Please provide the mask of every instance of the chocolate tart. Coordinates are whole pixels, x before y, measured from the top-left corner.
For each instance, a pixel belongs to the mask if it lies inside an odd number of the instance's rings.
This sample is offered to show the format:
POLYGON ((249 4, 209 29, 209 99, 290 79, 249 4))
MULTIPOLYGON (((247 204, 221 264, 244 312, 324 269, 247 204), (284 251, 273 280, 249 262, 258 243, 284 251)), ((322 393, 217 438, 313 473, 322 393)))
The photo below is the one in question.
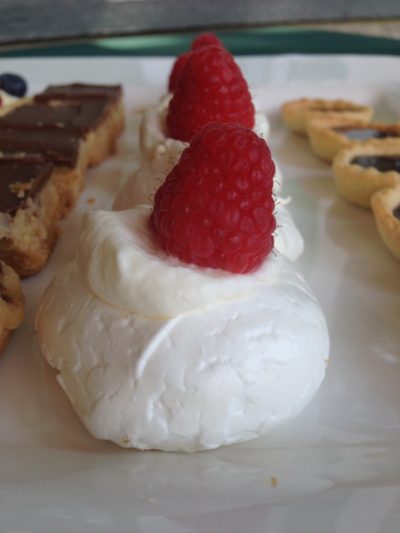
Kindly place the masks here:
POLYGON ((319 118, 343 117, 342 118, 357 120, 368 122, 371 118, 373 113, 372 107, 364 105, 357 104, 350 101, 339 99, 330 100, 324 99, 316 99, 303 98, 285 102, 281 109, 284 122, 289 128, 298 133, 307 134, 307 124, 312 120, 319 118))
POLYGON ((24 317, 24 299, 19 278, 15 271, 8 265, 0 260, 0 356, 3 351, 11 334, 21 323, 24 317))
POLYGON ((400 146, 398 142, 389 140, 385 143, 372 141, 362 144, 357 144, 339 151, 333 161, 333 171, 337 191, 348 201, 362 207, 371 208, 371 196, 381 189, 394 186, 400 183, 400 146))
POLYGON ((394 256, 400 261, 400 183, 396 186, 391 188, 383 189, 374 194, 371 200, 371 205, 379 233, 384 242, 394 256))
POLYGON ((357 143, 367 143, 372 140, 381 143, 385 143, 389 140, 398 142, 400 149, 400 124, 370 123, 358 120, 357 121, 345 119, 341 117, 312 119, 308 124, 307 131, 311 147, 314 153, 321 158, 327 161, 331 161, 339 150, 357 143))

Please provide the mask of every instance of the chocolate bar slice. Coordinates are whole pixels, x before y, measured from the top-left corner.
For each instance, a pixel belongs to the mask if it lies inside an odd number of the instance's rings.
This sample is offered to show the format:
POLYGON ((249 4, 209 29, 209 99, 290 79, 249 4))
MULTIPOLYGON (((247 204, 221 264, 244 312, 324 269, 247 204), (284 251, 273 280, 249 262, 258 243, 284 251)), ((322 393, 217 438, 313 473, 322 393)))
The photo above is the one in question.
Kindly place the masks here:
POLYGON ((0 152, 6 156, 13 154, 39 154, 46 160, 62 166, 74 167, 77 163, 79 155, 79 139, 69 132, 63 131, 54 131, 48 128, 21 129, 3 128, 0 125, 0 152))
POLYGON ((3 158, 14 159, 23 159, 29 157, 38 157, 53 164, 52 180, 58 192, 62 205, 61 216, 65 216, 75 205, 83 186, 83 176, 87 166, 88 156, 77 135, 68 131, 44 127, 36 128, 2 128, 0 123, 0 153, 3 158))
POLYGON ((88 131, 97 127, 106 116, 110 103, 108 99, 100 99, 95 101, 64 103, 60 105, 51 105, 39 103, 35 103, 16 108, 3 117, 0 117, 0 128, 17 129, 28 129, 43 128, 67 131, 78 135, 84 137, 88 131))
POLYGON ((57 223, 61 216, 62 204, 57 190, 51 178, 53 170, 53 164, 45 161, 38 162, 38 156, 28 157, 17 160, 4 158, 0 159, 0 257, 7 263, 12 266, 21 277, 28 276, 40 270, 46 263, 58 235, 58 227, 57 223))
POLYGON ((85 150, 89 166, 96 166, 109 157, 116 150, 116 141, 118 137, 124 129, 124 110, 122 96, 122 89, 120 85, 113 86, 107 85, 96 85, 77 83, 66 85, 50 86, 43 92, 35 96, 35 102, 47 103, 48 105, 63 104, 69 104, 78 102, 85 106, 91 104, 103 102, 108 102, 100 121, 99 121, 91 127, 85 138, 85 150))

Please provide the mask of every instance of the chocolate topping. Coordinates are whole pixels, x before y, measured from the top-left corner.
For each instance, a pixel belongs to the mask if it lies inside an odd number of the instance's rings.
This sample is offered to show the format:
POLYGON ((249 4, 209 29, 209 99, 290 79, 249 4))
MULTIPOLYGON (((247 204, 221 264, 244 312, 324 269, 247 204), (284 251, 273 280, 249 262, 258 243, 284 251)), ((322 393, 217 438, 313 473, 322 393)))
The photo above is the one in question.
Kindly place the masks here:
POLYGON ((398 219, 400 220, 400 204, 395 208, 393 210, 393 216, 398 219))
POLYGON ((24 129, 41 128, 52 128, 82 134, 98 126, 104 117, 109 106, 109 100, 100 99, 99 100, 80 103, 67 103, 64 105, 54 105, 38 104, 26 105, 18 107, 4 116, 0 118, 0 128, 24 129))
POLYGON ((34 163, 30 161, 0 159, 0 211, 4 213, 13 214, 20 208, 25 207, 29 198, 34 198, 49 178, 52 172, 53 165, 50 163, 34 163))
POLYGON ((348 128, 346 127, 336 127, 338 128, 333 128, 333 130, 344 135, 349 139, 364 140, 376 138, 400 137, 400 132, 396 131, 392 128, 386 130, 382 129, 355 127, 348 128))
POLYGON ((120 85, 94 85, 90 84, 74 83, 75 84, 63 85, 51 85, 43 92, 35 96, 35 102, 48 102, 52 100, 78 100, 76 101, 91 100, 106 99, 114 101, 120 98, 122 94, 122 90, 120 85))
POLYGON ((351 160, 351 164, 355 164, 360 166, 364 168, 372 167, 382 172, 391 171, 395 171, 400 173, 400 155, 396 156, 359 156, 355 157, 351 160))
POLYGON ((0 152, 6 157, 14 159, 20 157, 24 157, 26 153, 31 157, 41 156, 46 161, 54 163, 55 165, 73 167, 75 166, 78 158, 79 144, 79 139, 73 133, 62 130, 56 130, 48 128, 26 129, 10 129, 0 128, 0 152))

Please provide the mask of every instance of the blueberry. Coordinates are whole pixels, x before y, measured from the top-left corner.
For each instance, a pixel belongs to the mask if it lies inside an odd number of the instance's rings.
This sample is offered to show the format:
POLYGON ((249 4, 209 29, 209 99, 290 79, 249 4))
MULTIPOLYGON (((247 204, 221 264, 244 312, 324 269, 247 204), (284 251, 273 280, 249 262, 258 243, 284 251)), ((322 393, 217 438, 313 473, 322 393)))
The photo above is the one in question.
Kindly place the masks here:
POLYGON ((25 80, 20 76, 16 74, 10 73, 4 73, 0 75, 0 89, 9 94, 18 97, 22 97, 26 94, 27 90, 27 84, 25 80))

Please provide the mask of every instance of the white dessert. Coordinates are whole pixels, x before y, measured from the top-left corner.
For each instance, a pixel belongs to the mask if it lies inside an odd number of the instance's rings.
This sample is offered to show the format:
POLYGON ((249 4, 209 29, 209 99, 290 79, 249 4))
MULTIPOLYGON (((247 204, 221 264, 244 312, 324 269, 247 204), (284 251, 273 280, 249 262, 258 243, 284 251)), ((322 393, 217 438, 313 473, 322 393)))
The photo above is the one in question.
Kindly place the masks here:
POLYGON ((183 264, 154 249, 148 227, 149 208, 141 207, 125 213, 93 212, 85 216, 77 260, 55 278, 43 296, 37 315, 37 327, 41 349, 49 364, 58 370, 58 380, 87 428, 97 438, 111 440, 124 447, 178 451, 196 451, 247 440, 264 434, 299 413, 318 390, 324 376, 329 346, 327 329, 323 313, 303 278, 295 271, 291 262, 276 252, 269 255, 261 269, 253 274, 237 275, 183 264))
MULTIPOLYGON (((130 176, 118 194, 113 205, 114 210, 124 210, 140 204, 153 204, 155 192, 163 182, 168 174, 177 163, 181 154, 188 144, 178 140, 168 137, 165 130, 166 119, 170 95, 162 98, 158 106, 146 109, 143 113, 139 134, 139 142, 141 154, 141 160, 138 170, 130 176)), ((267 139, 270 127, 266 115, 258 110, 257 104, 253 102, 256 110, 254 131, 262 138, 267 139)), ((275 193, 279 192, 282 179, 282 175, 277 165, 274 183, 274 189, 275 193)))

